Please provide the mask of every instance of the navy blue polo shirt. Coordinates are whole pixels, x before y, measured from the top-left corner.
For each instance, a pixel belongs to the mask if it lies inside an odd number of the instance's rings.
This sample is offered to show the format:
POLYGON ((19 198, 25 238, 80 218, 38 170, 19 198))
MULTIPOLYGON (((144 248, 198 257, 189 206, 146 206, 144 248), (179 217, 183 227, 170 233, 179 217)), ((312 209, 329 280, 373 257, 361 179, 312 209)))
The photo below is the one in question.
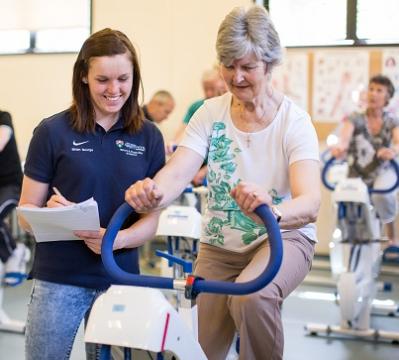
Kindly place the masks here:
MULTIPOLYGON (((72 129, 69 111, 64 111, 42 121, 35 130, 29 148, 25 166, 25 175, 37 181, 49 184, 48 199, 52 194, 52 187, 56 186, 66 198, 73 202, 80 202, 92 197, 98 202, 101 227, 106 228, 115 210, 123 203, 125 190, 133 183, 146 177, 153 177, 164 164, 165 158, 163 138, 156 126, 146 120, 138 133, 130 134, 123 129, 121 118, 107 133, 98 123, 94 133, 80 133, 72 129)), ((111 282, 102 265, 101 256, 92 252, 83 241, 61 241, 37 243, 31 277, 41 280, 105 290, 111 282)), ((135 273, 139 273, 137 249, 123 249, 114 252, 117 263, 124 270, 135 273)), ((124 224, 125 229, 139 219, 135 213, 124 224)))

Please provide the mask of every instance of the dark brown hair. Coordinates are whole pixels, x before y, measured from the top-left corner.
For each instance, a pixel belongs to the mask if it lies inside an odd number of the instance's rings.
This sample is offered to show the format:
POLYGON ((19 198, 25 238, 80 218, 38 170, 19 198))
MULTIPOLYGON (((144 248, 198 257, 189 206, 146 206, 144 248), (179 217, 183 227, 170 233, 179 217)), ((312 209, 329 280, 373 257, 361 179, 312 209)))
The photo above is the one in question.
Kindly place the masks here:
POLYGON ((70 108, 72 119, 72 127, 79 132, 85 132, 94 131, 96 122, 94 108, 91 100, 88 85, 82 81, 88 74, 91 59, 95 57, 119 55, 129 53, 133 69, 133 78, 131 94, 123 106, 121 112, 124 126, 129 132, 134 133, 140 129, 144 120, 143 114, 138 103, 138 95, 141 83, 141 77, 137 54, 132 44, 126 35, 119 31, 106 28, 91 35, 84 43, 74 64, 72 81, 73 101, 70 108))
POLYGON ((381 85, 386 87, 388 92, 389 97, 387 100, 386 105, 388 104, 390 99, 394 96, 395 90, 394 86, 391 80, 387 77, 380 74, 374 76, 369 80, 369 84, 373 83, 381 85))

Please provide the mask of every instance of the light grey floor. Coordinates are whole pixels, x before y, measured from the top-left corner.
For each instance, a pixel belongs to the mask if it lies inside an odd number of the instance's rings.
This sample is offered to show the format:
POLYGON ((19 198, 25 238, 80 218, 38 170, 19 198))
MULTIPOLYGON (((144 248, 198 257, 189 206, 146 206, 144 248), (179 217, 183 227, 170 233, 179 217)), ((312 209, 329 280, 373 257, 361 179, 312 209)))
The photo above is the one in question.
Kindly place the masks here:
MULTIPOLYGON (((309 322, 316 322, 332 324, 337 323, 339 314, 338 308, 333 301, 304 299, 303 295, 310 291, 314 294, 332 294, 334 289, 327 287, 301 285, 285 302, 283 308, 283 319, 285 331, 285 354, 284 359, 289 360, 314 359, 331 360, 375 360, 398 359, 399 349, 398 345, 376 343, 362 340, 335 339, 323 337, 313 337, 305 334, 304 325, 309 322)), ((31 282, 27 282, 16 288, 7 288, 5 292, 4 307, 9 315, 17 319, 24 320, 26 316, 26 306, 29 296, 31 282)), ((0 332, 0 360, 24 360, 24 335, 0 332)), ((381 329, 399 331, 399 319, 379 316, 373 316, 372 320, 373 326, 381 329)), ((80 329, 76 340, 71 359, 76 360, 84 359, 83 329, 80 329)), ((394 285, 394 291, 390 293, 382 293, 378 295, 379 299, 393 299, 399 302, 399 277, 383 277, 387 281, 391 281, 394 285)), ((141 354, 136 358, 143 359, 149 359, 147 354, 141 354)), ((327 272, 313 272, 318 275, 329 276, 327 272)))

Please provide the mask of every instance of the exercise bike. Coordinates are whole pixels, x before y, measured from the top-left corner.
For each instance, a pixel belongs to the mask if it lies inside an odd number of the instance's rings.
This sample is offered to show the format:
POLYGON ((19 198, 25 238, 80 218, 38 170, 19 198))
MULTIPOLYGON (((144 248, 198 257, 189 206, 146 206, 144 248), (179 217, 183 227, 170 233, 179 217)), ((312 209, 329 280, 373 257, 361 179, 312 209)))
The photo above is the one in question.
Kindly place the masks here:
POLYGON ((0 260, 0 331, 12 332, 17 333, 23 334, 25 331, 25 323, 21 321, 10 318, 3 308, 4 289, 6 285, 5 280, 5 268, 4 264, 0 260))
MULTIPOLYGON (((5 264, 0 261, 0 331, 12 332, 22 334, 25 332, 25 322, 10 318, 3 307, 4 292, 6 287, 14 287, 20 285, 27 278, 26 269, 26 265, 30 258, 30 251, 24 243, 18 243, 16 248, 11 256, 5 264)), ((15 212, 11 211, 8 215, 7 221, 9 224, 12 233, 19 231, 15 212)), ((12 201, 13 205, 13 211, 17 203, 12 201)))
POLYGON ((178 279, 139 275, 128 273, 119 268, 114 259, 112 247, 118 231, 126 218, 134 210, 127 204, 123 204, 116 212, 112 218, 103 239, 101 255, 106 270, 118 285, 113 285, 95 301, 90 314, 85 333, 85 342, 101 344, 101 359, 109 359, 112 345, 123 347, 125 359, 131 359, 131 349, 140 349, 157 353, 157 359, 162 359, 165 352, 173 353, 178 359, 207 359, 197 339, 197 332, 195 326, 196 318, 191 324, 187 322, 188 317, 182 318, 168 301, 159 289, 174 289, 183 294, 195 315, 195 298, 203 292, 218 294, 243 295, 258 291, 267 285, 276 275, 280 267, 282 259, 282 241, 279 227, 274 216, 266 205, 259 206, 255 211, 257 215, 261 217, 268 231, 271 255, 269 261, 262 274, 253 280, 243 283, 233 283, 221 281, 212 281, 189 275, 184 279, 178 279))
POLYGON ((327 179, 327 175, 336 158, 331 158, 325 163, 322 173, 322 182, 332 192, 332 199, 337 216, 336 227, 333 233, 330 245, 330 258, 332 275, 337 282, 337 291, 339 299, 340 313, 340 325, 308 324, 305 328, 312 336, 321 333, 328 335, 337 334, 358 338, 371 339, 376 341, 387 340, 397 343, 399 342, 399 332, 392 332, 374 329, 370 327, 370 319, 373 300, 377 291, 377 279, 380 267, 382 254, 380 243, 382 226, 375 209, 370 200, 370 193, 387 193, 393 191, 399 184, 399 165, 391 159, 390 163, 396 174, 396 182, 389 189, 376 189, 368 188, 360 178, 343 178, 335 185, 330 183, 327 179))
MULTIPOLYGON (((156 250, 155 255, 161 258, 160 267, 160 272, 161 276, 172 276, 175 278, 181 277, 183 272, 188 273, 192 273, 192 265, 196 258, 198 251, 198 244, 201 233, 201 226, 202 220, 201 215, 205 210, 206 199, 208 191, 205 184, 198 187, 188 186, 177 201, 165 208, 161 213, 156 233, 156 237, 166 242, 166 251, 156 250)), ((157 265, 150 255, 150 244, 149 242, 144 245, 144 253, 147 258, 147 264, 153 268, 157 265)))

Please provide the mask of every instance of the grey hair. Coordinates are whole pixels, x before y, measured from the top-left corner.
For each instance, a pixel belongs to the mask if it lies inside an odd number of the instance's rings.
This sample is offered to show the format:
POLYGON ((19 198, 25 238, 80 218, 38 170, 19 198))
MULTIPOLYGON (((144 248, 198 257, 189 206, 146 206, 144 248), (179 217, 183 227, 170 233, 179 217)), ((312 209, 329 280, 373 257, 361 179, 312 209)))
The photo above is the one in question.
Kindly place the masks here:
POLYGON ((236 7, 227 15, 219 27, 216 44, 216 48, 218 59, 222 64, 228 66, 232 64, 234 60, 242 58, 250 53, 254 53, 257 58, 269 64, 268 69, 269 73, 274 66, 280 64, 282 57, 282 48, 280 44, 279 36, 265 8, 259 5, 254 5, 247 10, 243 7, 236 7))
POLYGON ((169 91, 165 90, 159 90, 152 96, 152 100, 156 100, 161 102, 163 103, 169 100, 173 102, 174 102, 174 99, 172 95, 169 91))
POLYGON ((219 74, 219 69, 215 67, 216 68, 209 69, 204 71, 201 78, 202 82, 218 79, 221 79, 220 72, 219 74))

